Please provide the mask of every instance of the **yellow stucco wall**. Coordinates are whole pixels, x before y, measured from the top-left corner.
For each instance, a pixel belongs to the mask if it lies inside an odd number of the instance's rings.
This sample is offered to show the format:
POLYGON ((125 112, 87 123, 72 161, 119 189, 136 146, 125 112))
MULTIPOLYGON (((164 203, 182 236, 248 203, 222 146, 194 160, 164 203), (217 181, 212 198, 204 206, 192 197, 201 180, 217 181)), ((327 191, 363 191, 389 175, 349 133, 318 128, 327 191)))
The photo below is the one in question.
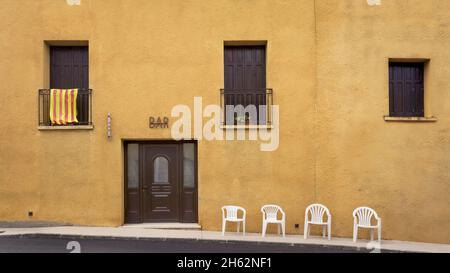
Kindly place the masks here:
POLYGON ((445 49, 450 43, 450 1, 423 1, 401 0, 382 1, 381 6, 369 7, 362 1, 316 0, 319 13, 317 24, 317 60, 317 97, 318 112, 317 121, 317 140, 319 144, 317 152, 317 199, 334 209, 335 233, 342 235, 351 236, 352 217, 348 212, 360 204, 366 204, 377 209, 383 219, 383 238, 450 243, 450 155, 450 88, 449 73, 450 51, 445 49), (435 116, 439 120, 435 123, 386 123, 382 117, 389 114, 388 77, 388 58, 421 58, 430 59, 425 71, 425 116, 435 116))
POLYGON ((248 231, 260 231, 260 207, 267 203, 277 203, 287 210, 287 233, 303 233, 304 207, 313 202, 322 202, 330 208, 333 215, 333 236, 351 236, 352 209, 360 205, 370 205, 383 217, 383 238, 392 239, 450 243, 450 219, 449 198, 450 102, 448 74, 449 45, 450 2, 443 0, 424 1, 412 0, 383 1, 381 6, 371 7, 363 0, 288 0, 284 1, 252 0, 179 0, 82 0, 80 6, 68 6, 65 0, 2 0, 0 8, 0 74, 2 78, 0 108, 0 221, 28 220, 27 211, 34 211, 33 220, 68 222, 73 224, 117 226, 123 224, 123 139, 170 139, 170 130, 149 130, 148 116, 168 116, 175 104, 193 105, 193 96, 202 96, 204 105, 219 102, 219 89, 223 87, 223 41, 267 41, 267 87, 274 89, 274 103, 280 105, 280 146, 276 152, 260 152, 258 142, 198 142, 199 220, 204 229, 219 230, 221 221, 220 206, 232 203, 244 206, 248 214, 248 231), (37 89, 48 86, 48 53, 44 41, 89 41, 90 87, 94 90, 93 118, 95 129, 91 131, 37 131, 37 89), (388 112, 388 58, 430 58, 426 81, 426 113, 438 117, 437 123, 387 123, 382 119, 388 112), (112 116, 113 139, 108 141, 106 135, 106 118, 109 111, 112 116))

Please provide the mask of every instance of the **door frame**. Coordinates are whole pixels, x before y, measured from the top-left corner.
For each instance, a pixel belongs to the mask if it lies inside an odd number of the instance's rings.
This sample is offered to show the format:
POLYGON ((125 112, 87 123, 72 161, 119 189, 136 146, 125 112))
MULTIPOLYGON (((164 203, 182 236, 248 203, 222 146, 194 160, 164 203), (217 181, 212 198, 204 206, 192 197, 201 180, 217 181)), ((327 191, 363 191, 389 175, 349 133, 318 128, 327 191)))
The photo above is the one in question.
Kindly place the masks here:
POLYGON ((178 175, 178 210, 179 214, 177 223, 198 223, 198 140, 182 140, 178 141, 174 140, 123 140, 122 142, 124 154, 123 153, 124 174, 123 192, 124 200, 123 207, 124 209, 123 220, 125 224, 130 223, 134 224, 143 223, 157 223, 160 221, 143 221, 143 207, 144 203, 142 200, 142 171, 143 171, 141 166, 142 160, 141 145, 150 144, 176 144, 180 145, 179 152, 180 150, 180 157, 178 161, 179 170, 178 175), (139 222, 130 222, 127 218, 127 211, 128 195, 127 193, 128 187, 127 144, 139 144, 139 202, 140 209, 139 216, 139 222), (183 183, 184 172, 183 157, 183 143, 194 143, 194 156, 195 188, 193 197, 195 201, 193 205, 194 216, 194 221, 186 222, 184 221, 183 201, 183 194, 184 190, 183 183))

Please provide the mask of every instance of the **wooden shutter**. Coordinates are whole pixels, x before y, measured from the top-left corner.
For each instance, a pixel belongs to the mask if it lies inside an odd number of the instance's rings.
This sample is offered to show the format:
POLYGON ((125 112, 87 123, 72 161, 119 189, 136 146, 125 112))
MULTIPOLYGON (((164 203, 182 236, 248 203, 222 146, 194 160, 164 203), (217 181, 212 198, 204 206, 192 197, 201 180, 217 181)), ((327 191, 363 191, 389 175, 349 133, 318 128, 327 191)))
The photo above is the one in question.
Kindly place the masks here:
POLYGON ((88 46, 50 46, 50 88, 59 89, 79 89, 77 100, 77 108, 79 124, 86 124, 89 120, 89 97, 88 93, 89 85, 89 69, 88 46))
MULTIPOLYGON (((266 105, 266 46, 225 46, 224 51, 224 99, 225 105, 242 105, 245 107, 249 105, 254 105, 259 113, 259 105, 266 105)), ((226 124, 235 124, 236 120, 233 121, 229 120, 237 117, 226 117, 226 124)), ((261 112, 262 118, 265 118, 265 114, 261 112)), ((265 125, 265 119, 261 122, 265 125)), ((257 122, 260 122, 259 117, 257 122)))
POLYGON ((224 54, 225 60, 224 59, 225 69, 225 92, 252 93, 260 92, 265 92, 266 84, 266 71, 265 50, 265 46, 226 46, 224 54))
POLYGON ((424 117, 424 63, 390 63, 389 68, 389 84, 390 116, 395 117, 424 117))
POLYGON ((52 46, 50 49, 50 88, 61 89, 73 89, 71 88, 85 89, 89 88, 88 50, 88 46, 52 46))

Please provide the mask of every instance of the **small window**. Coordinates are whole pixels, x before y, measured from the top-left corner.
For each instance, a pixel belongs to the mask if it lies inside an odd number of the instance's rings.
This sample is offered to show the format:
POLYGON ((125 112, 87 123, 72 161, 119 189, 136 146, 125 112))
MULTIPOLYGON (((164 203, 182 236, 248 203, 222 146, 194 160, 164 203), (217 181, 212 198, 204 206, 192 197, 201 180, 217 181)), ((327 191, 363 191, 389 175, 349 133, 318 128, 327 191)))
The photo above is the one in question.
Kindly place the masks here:
POLYGON ((159 184, 168 184, 169 182, 168 173, 169 175, 169 164, 168 160, 164 157, 162 156, 158 156, 154 161, 154 183, 159 184))
POLYGON ((424 63, 405 63, 393 62, 389 64, 389 92, 390 114, 391 117, 424 117, 424 63))
POLYGON ((183 146, 183 182, 184 188, 195 188, 195 144, 193 143, 184 143, 183 146))
POLYGON ((137 189, 139 186, 139 145, 134 143, 127 145, 127 161, 128 189, 137 189))

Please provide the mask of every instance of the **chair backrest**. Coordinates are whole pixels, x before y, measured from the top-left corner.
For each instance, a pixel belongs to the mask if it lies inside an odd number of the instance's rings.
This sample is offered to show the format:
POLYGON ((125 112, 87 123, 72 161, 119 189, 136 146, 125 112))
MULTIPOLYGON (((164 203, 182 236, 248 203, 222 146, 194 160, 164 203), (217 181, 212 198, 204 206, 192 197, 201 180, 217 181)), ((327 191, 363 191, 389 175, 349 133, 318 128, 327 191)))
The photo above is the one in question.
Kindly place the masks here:
POLYGON ((375 217, 377 220, 377 222, 379 218, 376 212, 372 209, 368 207, 357 207, 353 212, 353 216, 357 221, 357 223, 361 225, 370 226, 371 224, 372 217, 375 217))
POLYGON ((241 207, 237 206, 223 206, 222 209, 223 214, 225 218, 231 219, 235 219, 238 218, 238 212, 241 211, 245 214, 245 209, 241 207))
POLYGON ((265 218, 265 219, 269 219, 276 220, 277 219, 278 211, 283 211, 281 207, 277 205, 265 205, 261 208, 261 212, 264 214, 265 218))
POLYGON ((323 220, 325 213, 329 219, 330 216, 330 213, 328 208, 325 206, 321 204, 312 204, 306 208, 305 214, 307 219, 309 214, 311 215, 311 221, 317 223, 323 223, 323 220))

